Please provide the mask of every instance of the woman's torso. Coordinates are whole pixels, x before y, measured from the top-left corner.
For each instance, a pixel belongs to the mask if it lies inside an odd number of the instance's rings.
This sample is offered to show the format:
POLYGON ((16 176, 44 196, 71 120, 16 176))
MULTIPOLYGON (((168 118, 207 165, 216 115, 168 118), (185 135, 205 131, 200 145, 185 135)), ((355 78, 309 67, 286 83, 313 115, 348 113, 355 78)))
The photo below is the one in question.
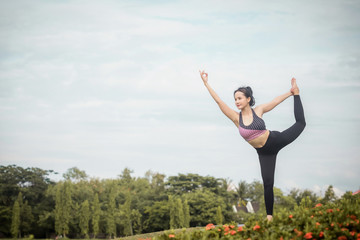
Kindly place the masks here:
POLYGON ((258 113, 256 113, 256 109, 251 109, 252 114, 249 115, 244 117, 241 112, 240 112, 238 116, 239 120, 238 122, 238 126, 240 133, 244 138, 247 142, 255 148, 260 148, 264 146, 269 136, 269 130, 266 130, 266 127, 264 121, 257 115, 261 115, 258 113))

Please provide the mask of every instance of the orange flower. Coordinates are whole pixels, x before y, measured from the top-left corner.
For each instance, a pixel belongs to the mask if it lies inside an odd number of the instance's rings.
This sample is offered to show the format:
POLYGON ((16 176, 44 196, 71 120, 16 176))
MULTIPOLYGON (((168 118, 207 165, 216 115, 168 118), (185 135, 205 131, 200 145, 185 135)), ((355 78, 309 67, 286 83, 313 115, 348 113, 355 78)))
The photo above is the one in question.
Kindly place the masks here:
POLYGON ((283 239, 282 235, 279 240, 283 240, 283 239))
POLYGON ((327 213, 333 213, 333 209, 327 209, 327 213))
POLYGON ((218 231, 220 232, 221 230, 219 227, 218 231))
POLYGON ((319 235, 319 237, 323 237, 324 236, 324 232, 320 232, 319 235))
POLYGON ((316 228, 320 225, 322 225, 318 222, 316 222, 316 228))
POLYGON ((293 217, 292 213, 290 216, 289 214, 289 218, 293 218, 293 217))
POLYGON ((259 225, 255 225, 253 228, 254 231, 260 229, 260 226, 259 225))
POLYGON ((241 231, 243 231, 243 227, 241 226, 239 226, 238 229, 239 233, 241 231))
POLYGON ((294 231, 297 235, 299 237, 300 235, 301 237, 303 233, 302 232, 297 230, 298 229, 294 229, 294 231))
POLYGON ((232 230, 235 226, 234 225, 230 225, 230 227, 232 230))
POLYGON ((169 238, 174 238, 176 236, 173 234, 169 234, 169 238))
POLYGON ((322 205, 323 204, 319 203, 314 206, 316 207, 321 207, 322 205))
POLYGON ((230 230, 230 229, 227 225, 224 230, 226 232, 230 230))
POLYGON ((206 230, 210 230, 215 228, 214 224, 210 223, 206 226, 206 230))
POLYGON ((236 233, 237 232, 233 230, 231 231, 230 232, 231 235, 235 235, 236 233))
POLYGON ((350 232, 351 236, 354 236, 356 232, 354 231, 352 231, 350 232))
POLYGON ((304 235, 305 239, 312 239, 312 232, 309 232, 304 235))
POLYGON ((337 240, 347 240, 346 236, 341 236, 337 238, 339 239, 337 240))
POLYGON ((311 217, 312 218, 314 218, 313 214, 311 217))
POLYGON ((229 232, 225 232, 224 234, 225 236, 229 234, 229 232))
POLYGON ((351 215, 350 218, 355 221, 357 217, 355 215, 351 215))

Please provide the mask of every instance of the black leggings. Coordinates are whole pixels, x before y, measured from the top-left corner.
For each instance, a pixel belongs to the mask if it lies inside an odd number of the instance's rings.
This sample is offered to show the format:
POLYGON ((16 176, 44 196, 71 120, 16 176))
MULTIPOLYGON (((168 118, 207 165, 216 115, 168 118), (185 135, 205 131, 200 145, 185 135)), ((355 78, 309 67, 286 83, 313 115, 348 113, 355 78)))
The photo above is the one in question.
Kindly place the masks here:
POLYGON ((279 151, 284 147, 295 140, 301 133, 305 127, 306 124, 305 121, 304 113, 300 97, 299 95, 294 95, 294 112, 296 121, 294 125, 282 132, 274 131, 270 131, 270 134, 264 146, 260 148, 256 148, 259 157, 264 188, 264 197, 265 201, 266 211, 268 215, 272 215, 273 213, 274 196, 273 191, 274 181, 274 177, 276 158, 279 151))

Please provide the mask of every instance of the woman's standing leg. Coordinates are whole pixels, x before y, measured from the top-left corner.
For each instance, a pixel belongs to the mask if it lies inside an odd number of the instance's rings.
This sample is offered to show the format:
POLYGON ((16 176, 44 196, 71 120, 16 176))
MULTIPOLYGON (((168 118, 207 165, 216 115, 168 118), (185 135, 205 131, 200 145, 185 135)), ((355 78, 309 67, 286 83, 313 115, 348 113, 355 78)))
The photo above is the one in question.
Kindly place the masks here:
POLYGON ((259 158, 260 162, 262 179, 263 179, 264 193, 264 197, 266 210, 268 217, 273 214, 274 195, 273 191, 274 181, 275 168, 276 162, 276 158, 277 154, 261 155, 259 153, 259 158))

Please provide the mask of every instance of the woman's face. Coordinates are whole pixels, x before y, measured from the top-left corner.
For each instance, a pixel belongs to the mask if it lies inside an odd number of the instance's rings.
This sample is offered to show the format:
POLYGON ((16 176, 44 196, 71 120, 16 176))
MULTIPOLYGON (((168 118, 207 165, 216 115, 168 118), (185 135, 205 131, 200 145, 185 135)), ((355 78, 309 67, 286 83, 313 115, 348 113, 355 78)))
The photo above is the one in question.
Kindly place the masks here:
POLYGON ((235 100, 235 104, 239 110, 241 110, 248 105, 251 99, 250 97, 248 98, 246 98, 245 94, 243 92, 237 91, 234 96, 235 100))

